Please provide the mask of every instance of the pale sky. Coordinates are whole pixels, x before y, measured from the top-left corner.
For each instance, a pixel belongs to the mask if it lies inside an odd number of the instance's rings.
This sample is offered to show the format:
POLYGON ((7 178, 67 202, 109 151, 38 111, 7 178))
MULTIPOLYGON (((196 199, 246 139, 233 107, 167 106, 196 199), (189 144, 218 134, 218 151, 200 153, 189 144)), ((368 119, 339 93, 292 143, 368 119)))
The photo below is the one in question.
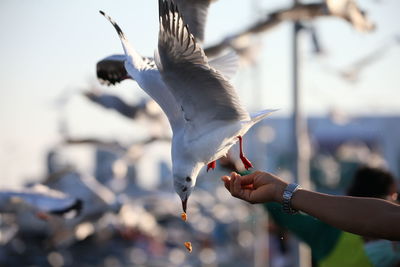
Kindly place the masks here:
MULTIPOLYGON (((142 55, 152 56, 157 44, 158 26, 157 1, 144 0, 74 0, 64 1, 42 0, 1 0, 0 5, 0 93, 0 120, 1 124, 0 139, 0 187, 19 184, 20 179, 40 177, 44 172, 44 157, 46 150, 59 142, 58 127, 60 118, 65 118, 71 131, 78 136, 97 136, 128 140, 136 138, 131 133, 143 134, 147 131, 111 112, 105 112, 79 96, 79 90, 87 88, 95 79, 95 64, 100 59, 113 53, 122 53, 122 49, 114 29, 97 11, 103 10, 117 21, 132 43, 142 55), (64 108, 57 108, 54 103, 61 95, 71 95, 70 100, 64 108)), ((400 44, 395 44, 388 48, 384 56, 361 72, 360 79, 357 83, 349 83, 339 78, 332 70, 344 68, 381 46, 396 35, 400 35, 400 0, 358 0, 359 4, 366 10, 371 18, 377 25, 377 31, 368 34, 355 31, 347 22, 333 18, 321 18, 314 22, 326 54, 318 58, 312 55, 309 36, 304 32, 300 38, 302 102, 307 114, 325 115, 333 108, 349 114, 400 114, 400 67, 400 44)), ((240 68, 234 81, 238 91, 248 109, 280 108, 278 116, 288 115, 291 111, 291 23, 284 23, 261 37, 263 49, 259 56, 258 73, 246 68, 240 68), (255 84, 254 79, 261 76, 261 84, 255 84)), ((292 1, 264 0, 220 0, 211 6, 206 31, 206 45, 216 42, 227 34, 243 28, 255 21, 260 13, 288 6, 292 1)), ((134 101, 145 94, 131 81, 126 81, 121 86, 107 89, 134 101)))

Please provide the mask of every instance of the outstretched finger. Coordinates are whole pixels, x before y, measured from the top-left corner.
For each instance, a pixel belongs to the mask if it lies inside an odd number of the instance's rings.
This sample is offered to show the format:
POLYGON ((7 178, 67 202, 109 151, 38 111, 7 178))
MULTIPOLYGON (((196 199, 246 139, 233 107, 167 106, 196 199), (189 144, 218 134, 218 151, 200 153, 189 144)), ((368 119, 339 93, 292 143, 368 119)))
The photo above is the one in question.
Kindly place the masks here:
POLYGON ((236 180, 236 175, 233 173, 232 173, 230 178, 229 189, 229 190, 233 197, 234 195, 235 197, 234 192, 234 184, 237 179, 236 180))
POLYGON ((232 192, 231 190, 232 195, 239 198, 243 198, 243 189, 241 183, 242 177, 238 176, 235 176, 234 180, 232 182, 232 186, 231 184, 232 192))

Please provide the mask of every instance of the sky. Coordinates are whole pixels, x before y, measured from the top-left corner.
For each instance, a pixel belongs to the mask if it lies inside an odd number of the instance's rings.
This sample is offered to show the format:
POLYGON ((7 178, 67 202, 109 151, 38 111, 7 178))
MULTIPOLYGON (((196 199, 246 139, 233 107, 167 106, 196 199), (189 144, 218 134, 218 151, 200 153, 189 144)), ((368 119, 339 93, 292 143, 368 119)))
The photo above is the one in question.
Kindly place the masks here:
MULTIPOLYGON (((157 1, 127 0, 75 0, 63 1, 41 0, 1 0, 0 5, 0 126, 0 186, 19 186, 21 181, 39 177, 44 174, 45 151, 61 142, 59 132, 61 123, 67 125, 70 133, 82 137, 95 136, 128 141, 146 134, 146 129, 109 111, 105 111, 89 103, 80 95, 81 91, 98 85, 95 78, 95 65, 98 60, 111 54, 122 53, 120 42, 113 28, 97 11, 103 10, 117 21, 139 53, 152 56, 157 44, 158 28, 157 1)), ((358 0, 359 5, 363 7, 378 27, 373 33, 359 33, 344 21, 334 18, 320 18, 313 22, 324 50, 323 56, 315 56, 311 50, 309 33, 300 34, 300 86, 302 93, 301 102, 306 115, 325 115, 334 110, 353 115, 400 114, 399 88, 400 84, 400 45, 394 43, 386 48, 383 57, 364 69, 358 82, 350 83, 340 78, 335 72, 346 67, 400 35, 400 0, 358 0)), ((233 81, 244 104, 250 110, 269 108, 279 108, 278 116, 290 115, 292 109, 291 82, 291 23, 284 23, 259 37, 262 47, 255 67, 242 66, 233 81)), ((264 0, 220 0, 211 6, 207 23, 205 45, 214 43, 231 33, 244 28, 254 22, 266 12, 289 6, 292 1, 264 0)), ((101 89, 118 94, 133 103, 145 95, 133 81, 127 81, 117 87, 101 89)))

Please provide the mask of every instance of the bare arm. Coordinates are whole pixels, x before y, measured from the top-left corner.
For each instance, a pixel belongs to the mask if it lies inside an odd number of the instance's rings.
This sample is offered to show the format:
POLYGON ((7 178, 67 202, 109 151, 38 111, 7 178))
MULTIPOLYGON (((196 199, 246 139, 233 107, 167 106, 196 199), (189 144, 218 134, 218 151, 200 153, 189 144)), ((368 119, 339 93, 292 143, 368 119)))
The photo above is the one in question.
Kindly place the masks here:
MULTIPOLYGON (((341 196, 334 196, 301 189, 294 193, 291 202, 292 207, 307 213, 339 229, 364 236, 394 240, 400 240, 400 206, 384 200, 372 198, 364 198, 341 196)), ((236 197, 252 203, 275 202, 283 203, 282 195, 287 183, 278 177, 268 173, 258 171, 245 176, 240 176, 233 172, 230 177, 228 176, 221 177, 226 187, 232 195, 236 197)))
POLYGON ((345 231, 365 236, 395 240, 400 240, 400 206, 384 200, 375 198, 366 198, 342 196, 334 196, 300 189, 294 195, 291 202, 293 208, 303 211, 333 226, 341 229, 345 231))

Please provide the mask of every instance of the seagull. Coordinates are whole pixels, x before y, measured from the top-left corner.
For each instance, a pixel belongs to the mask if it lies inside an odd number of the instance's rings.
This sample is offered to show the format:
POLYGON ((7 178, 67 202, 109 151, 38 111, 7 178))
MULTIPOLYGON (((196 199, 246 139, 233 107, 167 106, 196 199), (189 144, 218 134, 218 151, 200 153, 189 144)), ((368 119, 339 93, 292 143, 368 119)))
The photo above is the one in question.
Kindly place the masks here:
POLYGON ((43 185, 38 184, 32 187, 18 190, 6 190, 4 189, 0 190, 0 213, 17 213, 20 206, 26 206, 36 213, 38 217, 45 219, 48 216, 45 214, 64 215, 74 211, 74 216, 78 216, 82 208, 82 201, 79 199, 56 190, 47 187, 43 185))
POLYGON ((391 37, 378 47, 371 51, 367 54, 345 67, 341 69, 333 68, 335 67, 325 64, 322 66, 328 71, 338 75, 346 81, 355 83, 359 81, 362 72, 367 68, 381 59, 389 52, 390 48, 394 45, 400 45, 400 39, 398 35, 393 36, 395 37, 391 37))
MULTIPOLYGON (((204 32, 208 13, 208 9, 211 3, 217 0, 176 0, 176 3, 180 9, 185 20, 191 30, 191 32, 195 37, 198 43, 204 43, 204 32)), ((98 78, 101 83, 107 85, 114 85, 121 82, 126 79, 133 79, 126 71, 125 66, 124 68, 125 55, 116 54, 104 58, 97 63, 96 69, 98 78)), ((238 64, 238 59, 235 53, 232 52, 226 56, 224 64, 226 65, 231 64, 230 70, 228 76, 232 76, 235 74, 238 64)), ((149 57, 143 57, 143 59, 148 65, 156 67, 153 58, 149 57)))
POLYGON ((101 106, 106 109, 111 109, 116 111, 127 118, 132 119, 137 119, 143 116, 151 120, 160 120, 160 115, 162 115, 162 112, 158 110, 157 105, 153 100, 146 98, 141 99, 138 104, 128 104, 125 100, 118 96, 97 91, 92 90, 83 92, 84 96, 91 101, 101 106))
POLYGON ((351 24, 357 31, 364 32, 372 32, 375 28, 375 24, 370 20, 366 14, 357 4, 354 0, 326 0, 319 3, 297 3, 288 8, 284 8, 267 14, 265 18, 234 34, 229 35, 217 44, 205 48, 205 52, 207 56, 213 56, 228 48, 232 48, 234 50, 242 57, 240 51, 243 47, 237 45, 243 38, 263 33, 273 29, 277 26, 286 21, 308 21, 313 20, 319 17, 337 17, 345 20, 351 24))
POLYGON ((330 14, 344 19, 352 24, 355 29, 361 32, 367 32, 371 31, 375 29, 375 24, 368 19, 364 11, 360 9, 355 0, 326 0, 326 5, 330 14))
POLYGON ((182 16, 174 2, 166 0, 159 0, 159 16, 160 24, 158 49, 155 53, 156 68, 152 67, 133 49, 119 26, 107 15, 103 11, 99 11, 113 24, 119 36, 126 55, 125 67, 128 74, 136 80, 141 88, 147 92, 160 106, 167 116, 171 126, 173 134, 171 151, 173 170, 174 187, 182 202, 182 209, 186 212, 188 199, 194 188, 198 174, 206 164, 209 170, 215 168, 215 161, 226 154, 231 147, 238 141, 240 146, 240 158, 247 169, 253 166, 244 155, 242 145, 242 136, 255 124, 270 114, 273 110, 265 110, 251 116, 240 103, 239 98, 234 88, 223 73, 211 66, 210 62, 185 23, 182 16))

